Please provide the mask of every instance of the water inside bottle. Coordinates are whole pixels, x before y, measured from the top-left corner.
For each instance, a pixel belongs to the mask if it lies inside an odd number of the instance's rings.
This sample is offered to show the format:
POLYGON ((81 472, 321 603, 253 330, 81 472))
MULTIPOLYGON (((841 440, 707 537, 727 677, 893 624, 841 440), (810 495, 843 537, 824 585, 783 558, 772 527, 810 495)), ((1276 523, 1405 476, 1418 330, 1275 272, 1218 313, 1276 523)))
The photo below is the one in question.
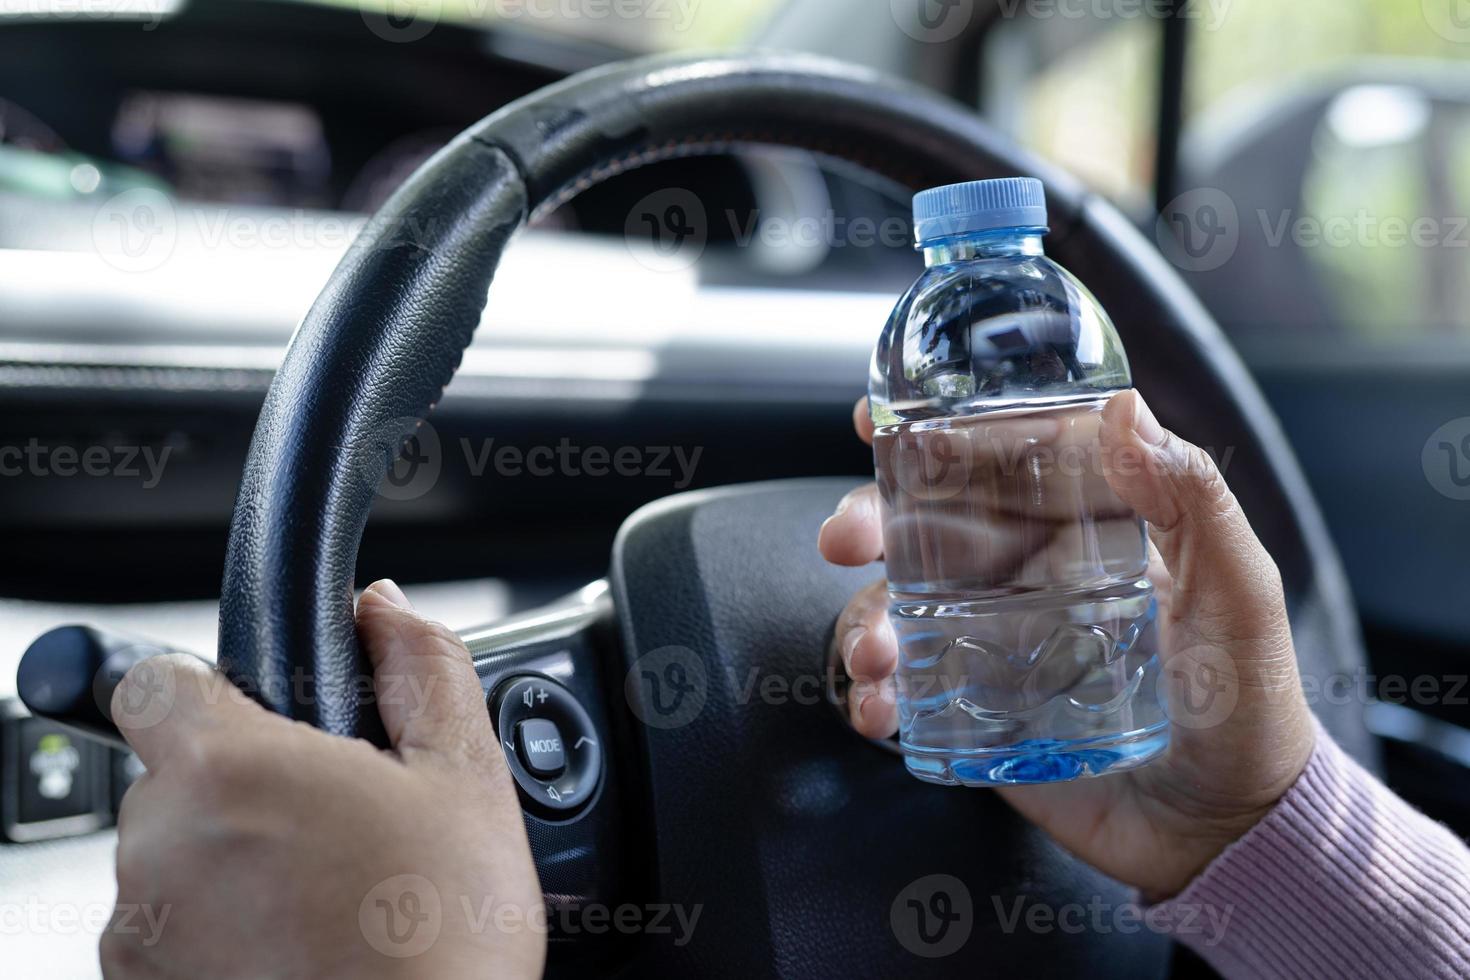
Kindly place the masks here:
POLYGON ((1107 466, 1127 463, 1106 459, 1099 438, 1103 396, 1061 398, 1057 403, 993 408, 979 414, 879 426, 875 438, 893 626, 899 642, 900 738, 910 772, 932 782, 975 785, 1056 781, 1132 768, 1154 757, 1167 746, 1167 724, 1159 702, 1156 603, 1147 575, 1148 554, 1144 524, 1107 485, 1107 466))

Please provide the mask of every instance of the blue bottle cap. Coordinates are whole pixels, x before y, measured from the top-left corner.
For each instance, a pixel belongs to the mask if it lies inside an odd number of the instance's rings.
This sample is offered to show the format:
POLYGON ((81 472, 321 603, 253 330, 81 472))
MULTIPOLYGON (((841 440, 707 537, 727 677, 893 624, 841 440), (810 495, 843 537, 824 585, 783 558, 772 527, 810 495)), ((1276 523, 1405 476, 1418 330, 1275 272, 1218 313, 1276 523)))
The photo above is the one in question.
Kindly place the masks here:
POLYGON ((1040 180, 1026 176, 971 181, 942 186, 918 192, 913 198, 913 212, 916 240, 922 243, 952 236, 1005 228, 1047 228, 1047 215, 1044 187, 1040 180))

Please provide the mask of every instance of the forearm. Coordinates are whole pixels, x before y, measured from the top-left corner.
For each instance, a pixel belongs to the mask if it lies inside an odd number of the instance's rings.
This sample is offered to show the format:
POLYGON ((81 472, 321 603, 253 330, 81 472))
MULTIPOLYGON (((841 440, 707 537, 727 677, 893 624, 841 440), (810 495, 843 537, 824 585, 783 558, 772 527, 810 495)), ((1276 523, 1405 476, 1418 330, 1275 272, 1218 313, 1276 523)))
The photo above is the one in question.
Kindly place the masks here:
POLYGON ((1316 750, 1299 780, 1267 817, 1219 857, 1187 889, 1165 906, 1182 914, 1208 908, 1229 923, 1218 935, 1181 932, 1180 938, 1227 978, 1352 977, 1470 978, 1470 852, 1454 834, 1409 806, 1343 753, 1319 727, 1316 750))

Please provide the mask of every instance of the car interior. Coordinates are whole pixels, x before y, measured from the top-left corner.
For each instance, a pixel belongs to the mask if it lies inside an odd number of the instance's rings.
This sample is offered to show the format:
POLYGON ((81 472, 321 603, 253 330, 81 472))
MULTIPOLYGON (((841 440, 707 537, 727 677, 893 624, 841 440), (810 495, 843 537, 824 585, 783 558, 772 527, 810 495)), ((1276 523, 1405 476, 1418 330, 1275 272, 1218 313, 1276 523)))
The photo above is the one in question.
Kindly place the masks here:
POLYGON ((701 928, 681 946, 659 935, 551 935, 548 976, 1027 976, 1212 977, 1207 964, 1159 934, 1006 932, 982 915, 966 948, 940 959, 915 958, 886 926, 889 902, 907 880, 944 870, 981 895, 1103 895, 1127 902, 1130 890, 1075 860, 987 792, 925 786, 836 712, 829 649, 838 611, 882 570, 828 566, 814 548, 818 527, 844 494, 873 475, 872 451, 851 435, 875 340, 897 297, 920 271, 908 210, 917 189, 1018 173, 1043 179, 1052 216, 1045 249, 1097 294, 1126 342, 1135 382, 1165 424, 1211 452, 1281 571, 1308 703, 1335 740, 1404 798, 1461 835, 1470 834, 1470 611, 1462 544, 1470 535, 1470 294, 1467 290, 1470 28, 1374 0, 1089 2, 794 0, 476 3, 470 0, 102 0, 0 8, 0 524, 8 555, 0 591, 0 910, 79 909, 74 927, 27 928, 21 911, 0 922, 4 976, 98 977, 97 936, 111 910, 117 803, 140 767, 100 710, 93 680, 164 649, 216 660, 272 708, 338 734, 382 740, 375 709, 354 687, 353 589, 391 575, 425 614, 462 631, 502 737, 541 702, 575 752, 550 776, 506 742, 548 903, 675 902, 708 907, 701 928), (689 724, 660 726, 633 678, 670 648, 700 651, 702 706, 689 724), (272 693, 299 669, 317 678, 309 706, 272 693), (770 677, 791 696, 750 697, 770 677))

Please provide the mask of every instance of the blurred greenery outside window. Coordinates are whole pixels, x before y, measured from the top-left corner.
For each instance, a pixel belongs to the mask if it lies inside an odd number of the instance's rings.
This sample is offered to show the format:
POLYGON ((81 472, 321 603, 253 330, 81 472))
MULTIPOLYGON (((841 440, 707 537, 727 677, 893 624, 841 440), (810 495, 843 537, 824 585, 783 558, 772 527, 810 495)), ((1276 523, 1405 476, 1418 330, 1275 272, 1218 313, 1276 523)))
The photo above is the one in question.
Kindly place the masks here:
MULTIPOLYGON (((1461 228, 1470 206, 1470 6, 1456 0, 1187 0, 1189 31, 1185 101, 1185 146, 1271 112, 1307 90, 1342 88, 1315 124, 1305 173, 1279 173, 1296 205, 1288 215, 1243 209, 1239 217, 1246 232, 1259 234, 1263 221, 1309 244, 1301 250, 1338 333, 1365 342, 1400 340, 1410 335, 1470 336, 1470 231, 1461 228), (1425 80, 1437 94, 1422 93, 1416 80, 1425 80), (1425 237, 1414 240, 1416 220, 1425 237)), ((985 48, 983 110, 1022 144, 1063 167, 1149 224, 1161 27, 1155 16, 1125 16, 1142 5, 1124 0, 1090 0, 1072 5, 1021 4, 991 30, 985 48), (1090 25, 1078 25, 1077 10, 1090 11, 1090 25)))
POLYGON ((724 47, 742 42, 783 0, 306 0, 312 2, 378 12, 399 18, 430 18, 454 23, 518 29, 614 45, 637 53, 724 47))
MULTIPOLYGON (((1025 14, 1028 8, 1023 2, 1012 17, 1003 17, 987 36, 982 65, 983 113, 1022 144, 1075 175, 1131 212, 1146 208, 1153 175, 1154 139, 1160 34, 1158 22, 1147 17, 1110 16, 1086 20, 1074 16, 1025 14)), ((1038 4, 1036 11, 1052 9, 1038 4)))
POLYGON ((1470 62, 1470 23, 1461 0, 1232 0, 1230 13, 1216 32, 1196 32, 1191 40, 1187 93, 1188 121, 1206 128, 1214 118, 1261 111, 1305 86, 1338 84, 1341 88, 1312 133, 1312 157, 1300 181, 1300 213, 1310 229, 1336 227, 1339 234, 1303 251, 1342 334, 1367 343, 1470 333, 1470 232, 1464 227, 1470 207, 1470 62), (1465 95, 1448 101, 1429 96, 1419 85, 1437 89, 1439 81, 1454 81, 1465 95))

